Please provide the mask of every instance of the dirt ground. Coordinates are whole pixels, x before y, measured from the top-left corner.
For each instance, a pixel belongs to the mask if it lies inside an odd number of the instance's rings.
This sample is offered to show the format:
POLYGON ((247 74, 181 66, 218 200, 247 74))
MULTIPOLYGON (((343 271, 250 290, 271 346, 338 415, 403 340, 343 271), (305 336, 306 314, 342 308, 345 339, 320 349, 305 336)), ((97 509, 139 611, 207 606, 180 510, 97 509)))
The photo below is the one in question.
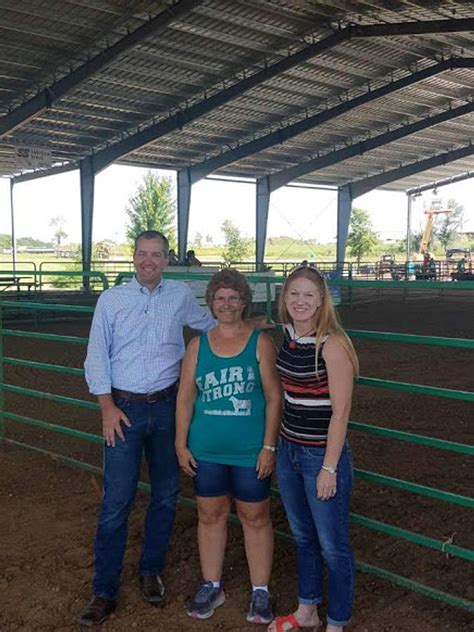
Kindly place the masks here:
MULTIPOLYGON (((92 545, 99 506, 101 477, 4 442, 0 443, 0 632, 78 630, 77 618, 90 596, 92 545)), ((227 601, 208 622, 194 622, 185 615, 184 604, 199 582, 199 563, 195 536, 196 514, 190 506, 180 505, 165 577, 169 597, 164 608, 155 610, 141 601, 136 574, 147 494, 140 492, 130 521, 129 542, 124 568, 120 607, 102 629, 110 631, 147 630, 167 631, 256 630, 244 620, 249 598, 249 584, 240 526, 231 523, 224 578, 227 601)), ((358 572, 354 617, 347 632, 473 632, 472 618, 466 611, 417 594, 373 576, 358 572)), ((351 420, 472 444, 472 403, 356 386, 351 420)), ((473 469, 465 455, 374 437, 354 430, 350 434, 356 467, 468 496, 474 488, 473 469)), ((351 511, 441 540, 452 538, 457 545, 474 549, 473 520, 467 509, 357 479, 351 511)), ((474 365, 472 351, 428 346, 384 343, 354 339, 361 359, 361 375, 474 391, 474 365)), ((474 338, 474 301, 448 297, 403 301, 398 297, 385 296, 381 301, 340 308, 345 327, 474 338)), ((472 564, 353 525, 352 535, 357 561, 381 567, 441 591, 474 600, 472 564)), ((96 412, 9 393, 4 397, 7 411, 98 434, 100 421, 96 412)), ((7 420, 5 437, 101 466, 101 446, 7 420)), ((77 367, 82 366, 84 346, 6 337, 5 355, 77 367)), ((82 378, 6 365, 5 382, 89 400, 82 378)), ((277 539, 271 589, 277 614, 287 613, 295 606, 296 584, 293 544, 277 539)), ((39 330, 72 335, 88 335, 87 321, 45 322, 38 323, 39 330)), ((278 500, 272 500, 276 527, 289 532, 278 500)), ((192 497, 192 488, 183 480, 182 496, 192 497)), ((29 325, 18 323, 17 328, 32 329, 29 325)))

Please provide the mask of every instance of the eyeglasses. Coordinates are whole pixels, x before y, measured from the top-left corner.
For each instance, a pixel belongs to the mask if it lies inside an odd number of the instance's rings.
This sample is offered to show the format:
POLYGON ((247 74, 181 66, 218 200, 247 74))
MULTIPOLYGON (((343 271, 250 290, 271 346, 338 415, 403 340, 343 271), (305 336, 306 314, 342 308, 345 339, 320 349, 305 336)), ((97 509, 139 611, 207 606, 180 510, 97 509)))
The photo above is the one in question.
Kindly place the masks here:
POLYGON ((241 301, 241 297, 239 296, 231 296, 227 297, 219 296, 220 297, 215 297, 213 298, 213 302, 219 304, 224 304, 228 303, 232 305, 236 305, 240 303, 241 301))

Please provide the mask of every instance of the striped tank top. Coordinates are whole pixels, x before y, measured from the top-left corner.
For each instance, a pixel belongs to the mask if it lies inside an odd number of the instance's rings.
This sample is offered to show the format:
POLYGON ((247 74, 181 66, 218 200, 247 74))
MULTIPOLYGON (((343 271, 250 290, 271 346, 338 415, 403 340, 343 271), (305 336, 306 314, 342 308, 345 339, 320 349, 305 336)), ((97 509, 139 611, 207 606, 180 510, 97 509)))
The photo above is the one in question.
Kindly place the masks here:
POLYGON ((326 446, 329 422, 332 414, 332 409, 329 395, 328 378, 326 365, 322 352, 327 337, 323 339, 318 356, 318 370, 316 375, 315 366, 315 336, 309 336, 298 339, 292 325, 284 325, 284 338, 277 360, 277 369, 280 375, 284 391, 284 407, 283 418, 280 433, 287 440, 294 443, 311 446, 326 446))

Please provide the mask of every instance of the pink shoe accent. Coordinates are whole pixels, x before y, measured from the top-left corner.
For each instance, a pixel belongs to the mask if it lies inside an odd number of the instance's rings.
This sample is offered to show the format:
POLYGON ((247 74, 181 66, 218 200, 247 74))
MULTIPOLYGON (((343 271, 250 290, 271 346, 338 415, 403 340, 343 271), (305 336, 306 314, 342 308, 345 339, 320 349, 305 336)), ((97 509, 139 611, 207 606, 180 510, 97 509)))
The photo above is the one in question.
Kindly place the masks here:
POLYGON ((293 613, 288 615, 275 618, 276 628, 276 632, 286 632, 283 626, 286 624, 290 624, 292 629, 300 629, 302 627, 294 615, 293 613))

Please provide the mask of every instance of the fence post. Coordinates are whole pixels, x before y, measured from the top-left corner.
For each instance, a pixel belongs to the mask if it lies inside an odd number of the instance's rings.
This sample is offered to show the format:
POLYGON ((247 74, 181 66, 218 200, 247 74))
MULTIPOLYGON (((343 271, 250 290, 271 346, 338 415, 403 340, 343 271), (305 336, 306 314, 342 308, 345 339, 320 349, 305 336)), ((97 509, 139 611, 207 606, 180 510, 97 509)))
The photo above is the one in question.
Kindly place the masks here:
POLYGON ((43 270, 43 263, 45 262, 41 262, 39 268, 39 291, 42 292, 42 288, 43 278, 42 274, 43 270))
MULTIPOLYGON (((4 377, 4 363, 3 340, 3 333, 4 332, 0 331, 0 395, 0 441, 3 440, 5 433, 4 401, 4 391, 3 387, 4 377)), ((3 308, 2 301, 0 301, 0 330, 3 330, 3 308)))
MULTIPOLYGON (((353 304, 353 287, 351 282, 351 285, 349 286, 348 299, 349 306, 352 308, 353 304)), ((348 280, 352 282, 353 278, 353 262, 348 263, 348 280)))
POLYGON ((271 285, 270 280, 266 280, 266 305, 267 323, 271 322, 272 318, 272 308, 271 285))

